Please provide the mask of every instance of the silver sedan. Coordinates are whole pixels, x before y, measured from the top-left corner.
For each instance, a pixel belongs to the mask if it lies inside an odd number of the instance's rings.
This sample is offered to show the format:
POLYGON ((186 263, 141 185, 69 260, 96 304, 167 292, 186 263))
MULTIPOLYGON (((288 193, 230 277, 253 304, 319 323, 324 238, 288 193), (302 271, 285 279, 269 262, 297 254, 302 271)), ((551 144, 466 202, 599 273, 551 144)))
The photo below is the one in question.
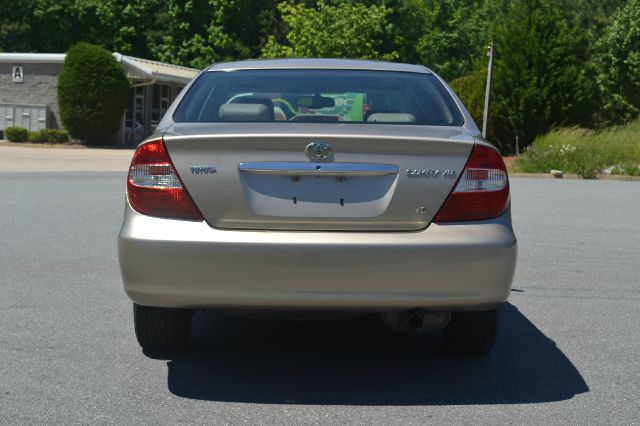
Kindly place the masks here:
POLYGON ((199 309, 219 309, 247 316, 283 315, 295 318, 312 318, 329 313, 337 315, 379 313, 388 328, 407 333, 442 332, 444 346, 449 352, 470 355, 486 355, 495 344, 498 307, 509 295, 516 262, 517 244, 511 225, 509 185, 506 169, 499 152, 482 138, 478 128, 458 98, 440 77, 422 66, 369 61, 317 59, 247 61, 216 64, 201 72, 173 103, 153 135, 138 146, 129 169, 124 222, 119 238, 119 259, 126 293, 134 303, 135 332, 140 345, 147 350, 176 350, 188 344, 192 313, 199 309))

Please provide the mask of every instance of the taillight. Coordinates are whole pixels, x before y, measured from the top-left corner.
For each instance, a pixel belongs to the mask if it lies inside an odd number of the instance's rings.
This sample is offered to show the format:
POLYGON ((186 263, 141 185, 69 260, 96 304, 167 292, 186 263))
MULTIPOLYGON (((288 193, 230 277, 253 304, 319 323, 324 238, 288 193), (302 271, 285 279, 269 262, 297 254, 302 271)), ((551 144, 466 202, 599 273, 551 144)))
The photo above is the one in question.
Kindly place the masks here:
POLYGON ((129 202, 133 209, 145 215, 161 217, 201 221, 204 219, 192 199, 183 186, 167 152, 163 139, 148 142, 138 147, 135 153, 129 170, 127 190, 129 202))
POLYGON ((471 155, 454 189, 449 196, 434 219, 435 223, 459 221, 473 221, 490 219, 502 215, 508 206, 509 198, 509 186, 506 168, 501 156, 496 150, 482 145, 474 145, 471 155))

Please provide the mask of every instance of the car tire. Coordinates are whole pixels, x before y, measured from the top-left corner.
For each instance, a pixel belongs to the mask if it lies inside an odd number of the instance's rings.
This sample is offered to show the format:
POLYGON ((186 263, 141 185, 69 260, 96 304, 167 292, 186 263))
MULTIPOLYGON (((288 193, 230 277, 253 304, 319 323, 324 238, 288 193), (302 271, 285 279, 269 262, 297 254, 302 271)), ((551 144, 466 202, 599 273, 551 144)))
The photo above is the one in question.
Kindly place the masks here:
POLYGON ((185 349, 189 345, 191 326, 191 322, 193 311, 185 309, 181 309, 152 307, 140 305, 133 303, 134 323, 134 327, 137 340, 139 344, 144 350, 153 351, 177 351, 185 349))
POLYGON ((456 312, 452 314, 449 324, 442 331, 442 335, 444 348, 447 352, 459 355, 480 357, 488 354, 494 346, 497 335, 498 310, 472 312, 456 312))

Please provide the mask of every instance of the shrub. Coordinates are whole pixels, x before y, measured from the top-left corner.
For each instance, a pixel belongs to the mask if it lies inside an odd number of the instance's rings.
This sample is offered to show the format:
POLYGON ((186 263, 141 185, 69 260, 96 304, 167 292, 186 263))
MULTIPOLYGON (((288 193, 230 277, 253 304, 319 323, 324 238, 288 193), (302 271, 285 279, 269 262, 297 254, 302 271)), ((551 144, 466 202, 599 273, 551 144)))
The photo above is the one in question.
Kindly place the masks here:
POLYGON ((640 166, 634 167, 635 166, 630 166, 626 168, 625 169, 625 175, 632 176, 640 176, 640 166))
POLYGON ((69 141, 69 136, 67 130, 51 129, 42 129, 41 133, 45 141, 49 143, 65 143, 69 141))
POLYGON ((35 143, 65 143, 69 141, 69 136, 67 130, 49 129, 43 129, 39 131, 29 132, 28 140, 35 143))
POLYGON ((619 165, 615 167, 611 170, 611 174, 616 175, 639 176, 640 176, 640 164, 639 166, 631 165, 619 165))
POLYGON ((16 142, 23 142, 27 141, 28 137, 28 131, 26 128, 16 127, 7 127, 4 132, 6 137, 9 141, 16 142))
POLYGON ((28 141, 35 143, 41 143, 46 142, 41 131, 29 131, 28 134, 28 141))
POLYGON ((517 170, 525 172, 540 172, 547 173, 552 169, 556 169, 571 173, 576 173, 586 178, 592 178, 604 168, 614 165, 622 165, 622 170, 626 174, 634 174, 640 161, 640 120, 621 126, 616 126, 597 132, 576 127, 557 129, 537 138, 533 143, 518 160, 516 166, 517 170))
POLYGON ((82 140, 88 144, 100 144, 107 140, 120 127, 129 92, 129 83, 122 67, 106 49, 85 43, 78 43, 70 48, 66 56, 63 69, 59 76, 58 95, 61 119, 65 127, 73 137, 82 140))

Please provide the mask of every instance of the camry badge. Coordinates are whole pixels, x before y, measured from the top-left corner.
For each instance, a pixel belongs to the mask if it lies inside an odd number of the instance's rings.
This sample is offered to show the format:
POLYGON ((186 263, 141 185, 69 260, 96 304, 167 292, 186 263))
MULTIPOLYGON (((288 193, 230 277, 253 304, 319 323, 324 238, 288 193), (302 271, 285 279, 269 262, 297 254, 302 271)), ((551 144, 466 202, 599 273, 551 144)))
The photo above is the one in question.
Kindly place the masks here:
POLYGON ((434 169, 407 169, 406 172, 407 177, 412 178, 437 178, 441 176, 445 178, 453 179, 456 178, 456 171, 449 169, 444 170, 434 169))
POLYGON ((333 151, 332 147, 328 143, 320 142, 312 142, 307 145, 305 149, 305 153, 310 160, 326 160, 331 159, 333 155, 333 151))

